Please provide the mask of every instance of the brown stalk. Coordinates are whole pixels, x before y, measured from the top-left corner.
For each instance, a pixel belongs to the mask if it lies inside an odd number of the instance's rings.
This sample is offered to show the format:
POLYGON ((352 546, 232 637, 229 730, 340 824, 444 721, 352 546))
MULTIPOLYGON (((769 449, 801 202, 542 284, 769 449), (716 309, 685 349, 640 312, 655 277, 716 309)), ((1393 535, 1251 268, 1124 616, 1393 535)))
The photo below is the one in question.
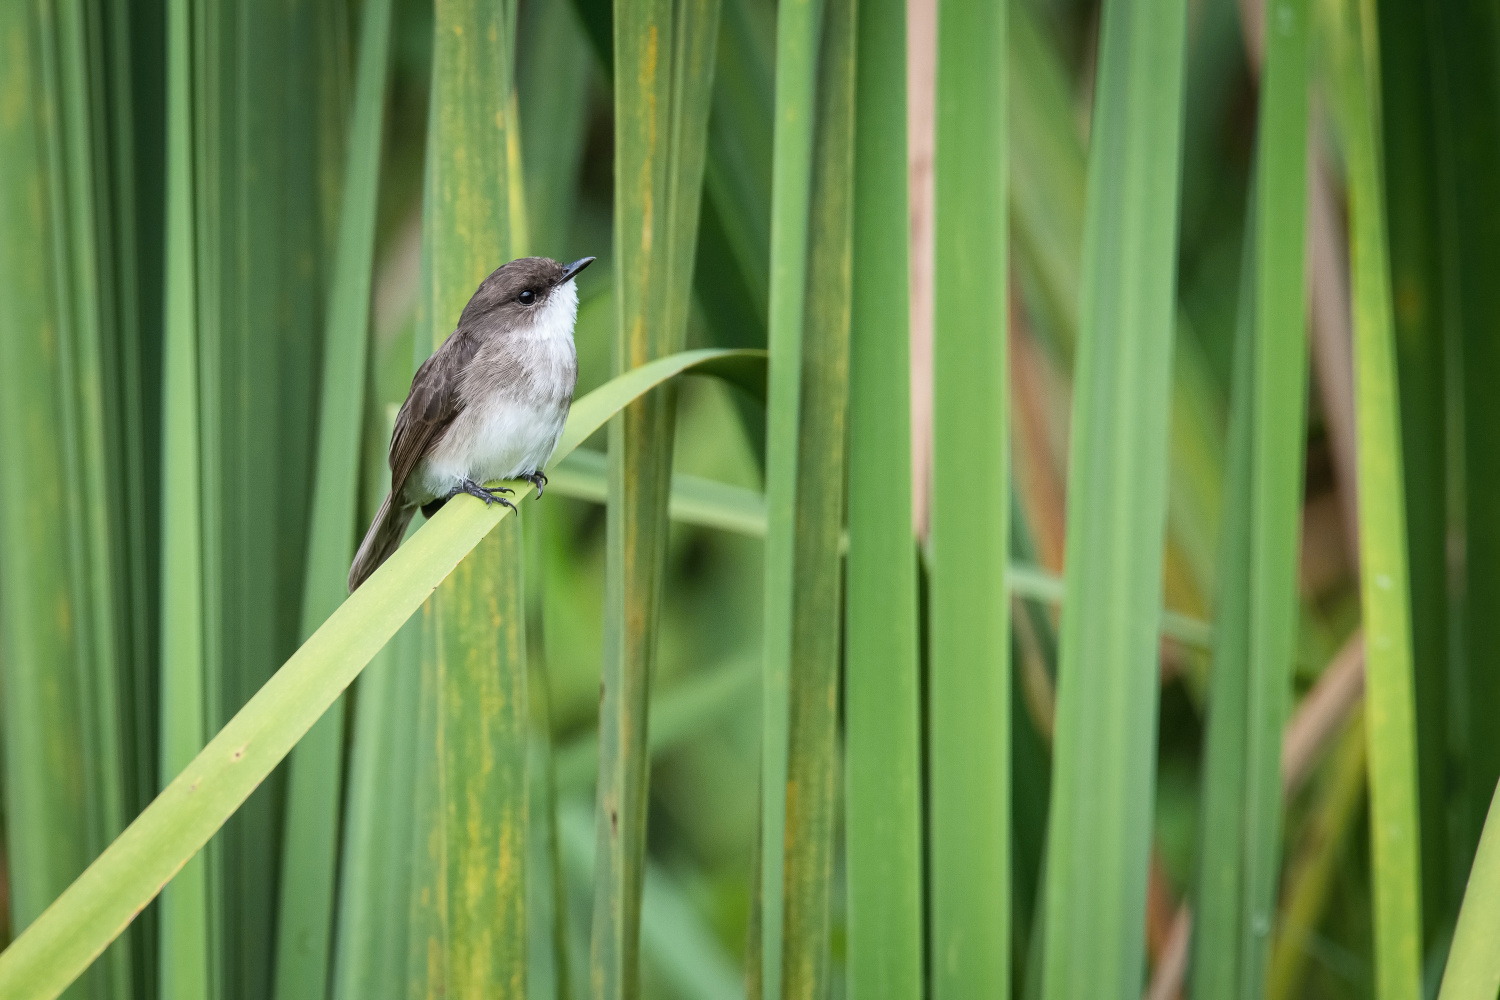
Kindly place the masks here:
POLYGON ((1346 642, 1299 705, 1283 739, 1281 769, 1284 801, 1289 801, 1305 784, 1314 764, 1320 759, 1346 723, 1364 694, 1364 653, 1362 633, 1357 630, 1346 642))

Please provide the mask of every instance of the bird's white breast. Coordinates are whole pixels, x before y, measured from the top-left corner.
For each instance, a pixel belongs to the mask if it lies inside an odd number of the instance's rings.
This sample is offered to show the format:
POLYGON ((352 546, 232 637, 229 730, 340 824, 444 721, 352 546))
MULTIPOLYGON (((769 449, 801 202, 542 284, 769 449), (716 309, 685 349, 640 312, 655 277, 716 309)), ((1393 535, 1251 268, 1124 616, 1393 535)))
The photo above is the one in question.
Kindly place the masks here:
POLYGON ((530 327, 514 331, 483 345, 462 376, 461 394, 466 405, 416 471, 420 492, 431 497, 446 496, 464 477, 479 482, 512 478, 545 468, 565 425, 576 381, 577 366, 573 332, 577 309, 577 289, 571 280, 550 294, 530 327))

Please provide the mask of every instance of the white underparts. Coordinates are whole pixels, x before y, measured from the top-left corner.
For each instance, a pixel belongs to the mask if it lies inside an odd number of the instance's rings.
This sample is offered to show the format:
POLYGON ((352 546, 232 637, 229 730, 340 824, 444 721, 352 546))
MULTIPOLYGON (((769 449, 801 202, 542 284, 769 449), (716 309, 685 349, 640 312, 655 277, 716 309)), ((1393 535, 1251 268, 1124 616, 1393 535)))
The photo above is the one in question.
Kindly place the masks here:
POLYGON ((451 493, 464 478, 479 482, 513 478, 545 468, 565 424, 576 378, 576 354, 573 337, 577 308, 577 288, 571 280, 547 296, 529 329, 512 331, 492 345, 484 345, 471 364, 473 378, 466 386, 466 405, 415 471, 407 491, 409 500, 419 503, 451 493), (502 370, 486 352, 503 351, 511 366, 506 377, 495 374, 502 370))

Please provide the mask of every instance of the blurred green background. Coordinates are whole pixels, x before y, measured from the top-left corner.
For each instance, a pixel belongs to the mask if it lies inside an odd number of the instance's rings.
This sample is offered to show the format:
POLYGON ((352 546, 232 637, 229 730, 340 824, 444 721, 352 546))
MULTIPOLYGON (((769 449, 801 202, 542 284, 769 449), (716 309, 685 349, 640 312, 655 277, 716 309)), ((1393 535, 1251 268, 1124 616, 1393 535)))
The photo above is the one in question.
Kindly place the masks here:
MULTIPOLYGON (((0 677, 4 693, 4 943, 31 923, 338 606, 336 555, 363 531, 389 483, 383 450, 415 365, 451 325, 451 289, 519 254, 600 258, 580 279, 578 398, 634 365, 632 350, 771 347, 770 406, 719 380, 690 379, 567 457, 472 571, 517 578, 495 662, 527 700, 515 739, 525 877, 495 883, 520 896, 521 932, 489 953, 520 980, 429 959, 421 930, 427 891, 462 877, 421 867, 430 679, 434 622, 479 622, 436 602, 401 631, 322 729, 260 787, 159 905, 150 907, 67 995, 96 998, 473 996, 720 997, 1381 997, 1437 996, 1450 950, 1490 969, 1500 882, 1464 897, 1499 770, 1500 655, 1487 609, 1500 585, 1500 466, 1492 442, 1500 240, 1500 15, 1491 2, 1394 0, 908 0, 835 0, 509 0, 503 3, 0 0, 0 677), (605 765, 649 768, 644 854, 595 884, 601 707, 612 662, 650 678, 649 749, 605 735, 605 765), (869 638, 910 674, 882 706, 914 727, 893 730, 838 695, 838 640, 869 638), (612 601, 612 531, 652 558, 653 477, 673 476, 657 604, 612 601), (789 746, 791 783, 815 775, 819 812, 767 856, 763 823, 773 746, 789 746), (1009 569, 945 579, 938 569, 987 552, 973 525, 998 525, 1009 569), (644 880, 639 972, 599 951, 605 931, 632 947, 633 871, 644 880), (890 821, 909 851, 851 859, 864 824, 890 821), (864 555, 880 496, 896 497, 894 556, 864 555), (1008 832, 967 855, 943 850, 970 817, 1008 832), (992 680, 967 718, 945 656, 992 680), (910 288, 882 301, 870 289, 906 254, 910 288), (822 693, 828 712, 807 750, 801 715, 822 693), (888 623, 860 603, 873 586, 903 610, 888 623), (828 661, 827 688, 802 688, 803 664, 828 661), (624 330, 640 314, 659 341, 633 347, 624 330), (1380 644, 1366 709, 1363 636, 1380 644), (879 439, 867 413, 916 431, 879 439), (910 364, 910 400, 881 397, 910 364), (635 661, 613 626, 655 648, 635 661), (636 246, 622 218, 668 242, 636 246), (340 511, 319 544, 316 504, 340 511), (616 193, 637 167, 655 188, 616 193), (1082 678, 1059 701, 1059 662, 1082 678), (944 340, 969 315, 978 341, 944 340), (857 102, 903 88, 905 106, 857 102), (794 664, 784 691, 766 663, 794 664)), ((1444 988, 1443 998, 1496 995, 1485 973, 1444 988)))

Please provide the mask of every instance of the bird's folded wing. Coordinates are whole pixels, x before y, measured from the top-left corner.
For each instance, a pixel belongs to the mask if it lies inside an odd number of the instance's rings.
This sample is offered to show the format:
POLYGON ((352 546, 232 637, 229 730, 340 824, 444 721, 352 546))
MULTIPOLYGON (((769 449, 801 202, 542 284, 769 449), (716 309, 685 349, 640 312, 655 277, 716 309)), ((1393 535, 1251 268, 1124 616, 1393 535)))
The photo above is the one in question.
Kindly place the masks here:
POLYGON ((392 495, 400 496, 406 480, 436 440, 462 409, 459 387, 461 374, 478 349, 478 339, 460 329, 418 368, 409 395, 397 416, 388 458, 392 474, 392 495))

